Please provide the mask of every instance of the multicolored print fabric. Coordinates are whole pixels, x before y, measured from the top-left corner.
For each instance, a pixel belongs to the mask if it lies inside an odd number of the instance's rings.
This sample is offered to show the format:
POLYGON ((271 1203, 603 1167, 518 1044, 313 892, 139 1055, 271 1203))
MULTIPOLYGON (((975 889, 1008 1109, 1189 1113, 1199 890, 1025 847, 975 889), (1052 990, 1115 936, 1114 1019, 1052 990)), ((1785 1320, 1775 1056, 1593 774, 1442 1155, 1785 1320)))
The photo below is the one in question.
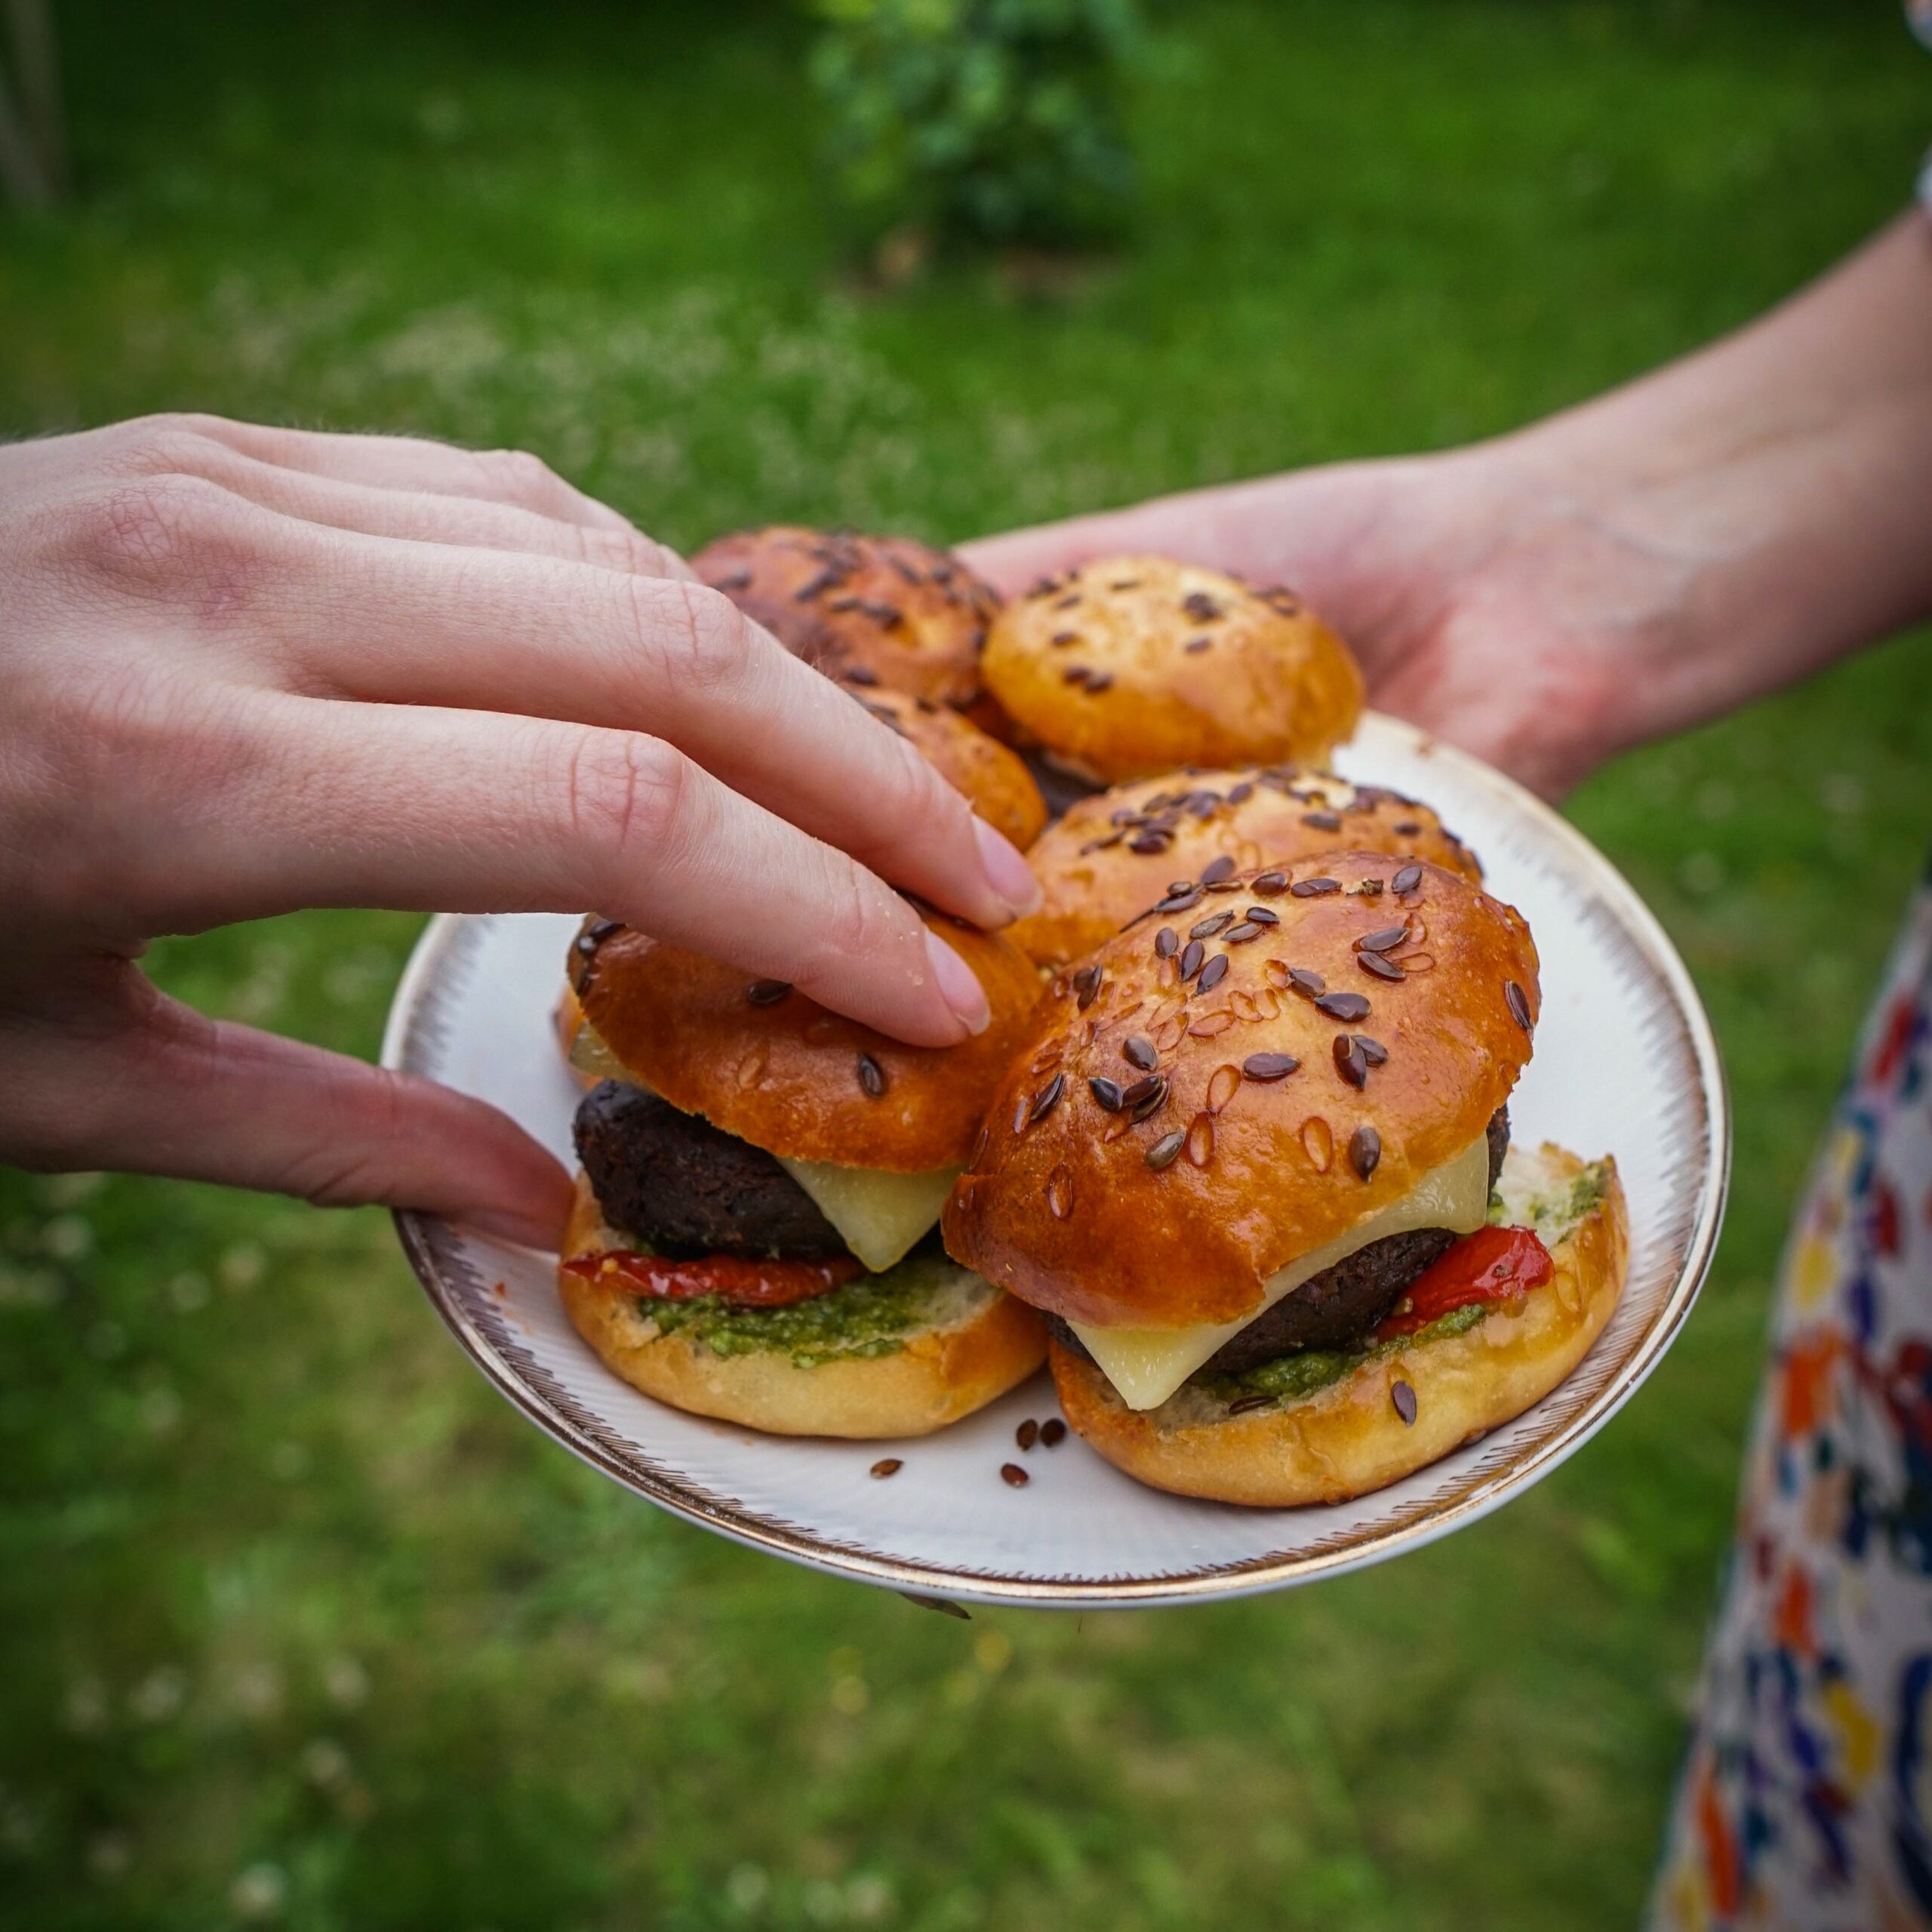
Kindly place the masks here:
POLYGON ((1651 1909, 1652 1932, 1919 1932, 1932 1925, 1932 880, 1917 894, 1783 1265, 1770 1363, 1746 1467, 1736 1544, 1706 1661, 1699 1714, 1651 1909))

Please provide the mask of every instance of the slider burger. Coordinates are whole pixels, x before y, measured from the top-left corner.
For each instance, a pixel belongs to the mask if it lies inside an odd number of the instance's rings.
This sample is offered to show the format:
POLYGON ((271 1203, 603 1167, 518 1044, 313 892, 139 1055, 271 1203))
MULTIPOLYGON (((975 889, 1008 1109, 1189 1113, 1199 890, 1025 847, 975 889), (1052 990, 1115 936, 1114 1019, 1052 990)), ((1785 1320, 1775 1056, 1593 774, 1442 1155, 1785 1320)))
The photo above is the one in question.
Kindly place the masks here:
POLYGON ((1287 591, 1257 589, 1220 571, 1155 557, 1106 559, 1043 582, 1005 607, 992 623, 980 669, 989 692, 1051 768, 1092 787, 1195 766, 1321 761, 1354 731, 1364 702, 1362 677, 1343 639, 1287 591))
POLYGON ((1318 770, 1274 765, 1190 771, 1121 786, 1079 799, 1035 841, 1028 855, 1044 894, 1039 910, 1008 929, 1008 936, 1038 964, 1054 968, 1078 961, 1112 938, 1174 881, 1197 880, 1211 866, 1226 874, 1295 862, 1344 843, 1352 848, 1424 858, 1478 881, 1482 874, 1475 855, 1444 827, 1432 809, 1386 789, 1354 784, 1318 770))
POLYGON ((1536 952, 1524 920, 1458 872, 1420 860, 1347 851, 1174 891, 1044 995, 1033 1032, 995 1096, 974 1159, 946 1204, 945 1241, 954 1257, 1048 1315, 1053 1371, 1067 1420, 1104 1456, 1146 1483, 1184 1494, 1267 1506, 1340 1501, 1389 1484, 1529 1407, 1571 1373, 1610 1317, 1625 1278, 1627 1224, 1614 1163, 1508 1149, 1507 1099, 1530 1053, 1539 999, 1536 952))
POLYGON ((985 1032, 952 1049, 912 1048, 823 1008, 801 993, 601 919, 588 921, 573 946, 569 975, 580 1014, 577 1060, 606 1075, 579 1105, 574 1132, 582 1171, 557 1278, 569 1318, 608 1365, 643 1392, 678 1407, 776 1433, 866 1438, 921 1434, 946 1425, 998 1396, 1040 1366, 1045 1342, 1038 1317, 947 1257, 933 1235, 943 1204, 1039 990, 1036 972, 1009 942, 925 912, 980 980, 992 1014, 985 1032))

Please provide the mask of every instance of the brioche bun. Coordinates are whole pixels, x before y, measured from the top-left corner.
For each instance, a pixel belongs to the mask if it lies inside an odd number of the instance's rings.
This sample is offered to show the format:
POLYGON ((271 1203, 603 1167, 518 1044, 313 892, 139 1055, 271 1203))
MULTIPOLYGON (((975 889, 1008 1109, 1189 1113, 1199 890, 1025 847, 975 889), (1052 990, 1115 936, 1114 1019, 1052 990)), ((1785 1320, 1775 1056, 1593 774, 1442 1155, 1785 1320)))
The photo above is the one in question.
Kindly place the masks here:
POLYGON ((721 535, 690 559, 695 573, 800 657, 831 675, 875 678, 878 685, 947 704, 971 706, 980 693, 979 660, 999 601, 995 593, 952 555, 909 538, 825 532, 801 527, 771 526, 721 535))
POLYGON ((1177 1327, 1240 1320, 1258 1311, 1271 1275, 1413 1191, 1420 1180, 1481 1137, 1527 1060, 1538 996, 1536 952, 1524 921, 1456 872, 1380 853, 1333 852, 1284 869, 1317 895, 1258 897, 1243 875, 1177 896, 1050 985, 1024 1045, 993 1096, 980 1148, 947 1201, 945 1244, 955 1259, 1033 1305, 1072 1321, 1106 1326, 1177 1327), (1221 933, 1204 937, 1197 977, 1183 983, 1191 925, 1225 912, 1240 933, 1251 904, 1279 921, 1232 945, 1221 933), (1152 1075, 1165 1084, 1144 1118, 1103 1108, 1089 1083, 1097 1078, 1121 1087, 1152 1075), (1334 1051, 1361 1035, 1379 1044, 1386 1058, 1349 1080, 1334 1051), (1379 955, 1401 978, 1372 977, 1355 943, 1399 927, 1409 934, 1379 955), (1337 1015, 1294 986, 1290 969, 1319 974, 1337 1015), (1379 1137, 1379 1152, 1364 1177, 1352 1151, 1360 1129, 1379 1137), (1272 1079, 1248 1064, 1260 1054, 1290 1056, 1298 1068, 1272 1079), (1162 931, 1175 934, 1181 956, 1161 957, 1162 931))
POLYGON ((1040 909, 1008 930, 1008 935, 1037 964, 1054 968, 1081 958, 1111 939, 1178 878, 1197 876, 1213 860, 1226 857, 1241 872, 1302 860, 1337 845, 1420 857, 1479 882, 1481 865, 1429 807, 1380 787, 1358 786, 1318 770, 1263 766, 1180 774, 1119 786, 1075 803, 1032 844, 1029 858, 1044 894, 1040 909))
POLYGON ((1045 583, 1005 608, 992 623, 980 670, 987 688, 1018 726, 1075 771, 1106 784, 1196 764, 1204 768, 1279 760, 1319 761, 1353 731, 1364 701, 1361 675, 1343 640, 1286 592, 1258 592, 1222 572, 1158 558, 1130 557, 1100 561, 1045 583))
POLYGON ((934 701, 878 687, 861 687, 847 683, 845 687, 873 715, 905 737, 951 785, 969 801, 979 817, 1021 849, 1031 846, 1047 823, 1047 808, 1035 779, 1018 755, 959 712, 934 701))
MULTIPOLYGON (((1430 1464, 1460 1446, 1521 1414, 1569 1377, 1609 1320, 1623 1288, 1628 1263, 1628 1215, 1614 1162, 1604 1162, 1607 1179, 1597 1204, 1552 1245, 1553 1280, 1493 1312, 1463 1334, 1401 1342, 1313 1393, 1233 1414, 1224 1394, 1191 1383, 1152 1411, 1129 1409, 1091 1361, 1055 1343, 1049 1359, 1068 1423, 1104 1457, 1141 1481, 1179 1494, 1269 1508, 1340 1502, 1371 1492, 1430 1464), (1392 1392, 1399 1380, 1414 1392, 1413 1424, 1404 1424, 1392 1392)), ((1511 1150, 1504 1175, 1534 1163, 1554 1186, 1572 1180, 1584 1171, 1577 1157, 1546 1143, 1538 1155, 1511 1150)))
MULTIPOLYGON (((914 1333, 892 1353, 798 1366, 777 1349, 720 1356, 678 1333, 663 1334, 638 1308, 637 1298, 559 1267, 558 1294, 571 1323, 606 1365, 634 1387, 675 1407, 775 1434, 867 1439, 925 1435, 977 1411, 1032 1374, 1045 1356, 1044 1329, 1032 1312, 996 1291, 962 1295, 945 1321, 914 1333)), ((560 1260, 632 1245, 604 1224, 582 1176, 560 1260)))
POLYGON ((608 921, 589 922, 571 949, 570 981, 588 1023, 625 1072, 675 1106, 776 1155, 897 1172, 927 1172, 965 1161, 991 1091, 1019 1044, 1040 988, 1037 972, 1010 942, 926 909, 921 917, 971 967, 986 994, 992 1017, 982 1033, 950 1048, 913 1048, 821 1006, 801 992, 608 921), (777 993, 769 1002, 752 998, 753 988, 777 993))

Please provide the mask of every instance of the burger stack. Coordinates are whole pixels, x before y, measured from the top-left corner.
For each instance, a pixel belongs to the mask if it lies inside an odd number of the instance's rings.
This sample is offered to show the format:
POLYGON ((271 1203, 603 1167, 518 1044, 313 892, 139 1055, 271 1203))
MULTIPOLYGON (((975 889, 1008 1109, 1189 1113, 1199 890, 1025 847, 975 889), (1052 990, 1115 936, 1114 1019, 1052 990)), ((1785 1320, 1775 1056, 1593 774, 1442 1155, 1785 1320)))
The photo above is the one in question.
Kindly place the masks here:
POLYGON ((577 1115, 580 1198, 558 1278, 571 1319, 613 1370, 660 1401, 773 1432, 889 1438, 944 1427, 1049 1364, 1068 1423, 1101 1454, 1145 1483, 1186 1495, 1272 1507, 1346 1500, 1397 1480, 1527 1408, 1571 1373, 1612 1313, 1626 1271, 1627 1220, 1614 1162, 1510 1144, 1508 1098, 1531 1054, 1540 997, 1535 943, 1519 914, 1484 891, 1480 863, 1425 803, 1324 769, 1361 715, 1363 683, 1343 641, 1294 595, 1161 558, 1102 559, 1004 605, 956 558, 909 541, 781 528, 722 537, 693 560, 698 573, 905 737, 1030 857, 1044 903, 1005 936, 944 926, 987 992, 992 1023, 961 1047, 915 1050, 823 1009, 798 992, 593 918, 574 943, 561 1025, 588 1091, 577 1115))

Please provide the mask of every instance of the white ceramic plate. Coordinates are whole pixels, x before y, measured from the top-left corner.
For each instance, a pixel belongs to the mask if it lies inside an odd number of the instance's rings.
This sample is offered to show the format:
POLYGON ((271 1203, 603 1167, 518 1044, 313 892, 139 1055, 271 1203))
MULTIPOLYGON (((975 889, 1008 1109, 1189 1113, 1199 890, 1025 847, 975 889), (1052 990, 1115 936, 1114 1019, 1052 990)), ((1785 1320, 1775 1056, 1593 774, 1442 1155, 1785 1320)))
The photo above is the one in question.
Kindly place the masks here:
MULTIPOLYGON (((1344 1506, 1257 1512, 1173 1498, 1132 1482, 1071 1437, 1054 1448, 1016 1449, 1017 1426, 1057 1412, 1046 1374, 940 1435, 902 1444, 773 1438, 659 1406, 609 1374, 567 1323, 553 1289, 553 1261, 419 1214, 398 1217, 404 1244, 436 1309, 486 1376, 533 1420, 595 1468, 687 1520, 817 1568, 928 1598, 1081 1606, 1214 1598, 1279 1587, 1379 1561, 1475 1521, 1548 1473, 1604 1424, 1655 1367, 1688 1312, 1715 1246, 1727 1177, 1730 1134, 1721 1069, 1707 1019, 1677 952, 1628 884, 1581 835, 1512 781, 1397 721, 1371 715, 1336 761, 1343 774, 1427 799, 1481 856, 1490 889, 1526 914, 1540 949, 1543 998, 1534 1059, 1510 1102, 1513 1134, 1527 1145, 1552 1139, 1587 1158, 1614 1153, 1628 1191, 1632 1226, 1631 1276, 1613 1321, 1573 1377, 1518 1420, 1394 1487, 1344 1506), (1001 1466, 1020 1462, 1031 1475, 1026 1487, 1008 1487, 1001 1466), (904 1464, 890 1481, 868 1474, 888 1454, 904 1464)), ((575 1088, 549 1029, 575 920, 561 916, 438 917, 426 931, 396 994, 384 1042, 383 1064, 435 1078, 496 1103, 568 1161, 575 1088)))

